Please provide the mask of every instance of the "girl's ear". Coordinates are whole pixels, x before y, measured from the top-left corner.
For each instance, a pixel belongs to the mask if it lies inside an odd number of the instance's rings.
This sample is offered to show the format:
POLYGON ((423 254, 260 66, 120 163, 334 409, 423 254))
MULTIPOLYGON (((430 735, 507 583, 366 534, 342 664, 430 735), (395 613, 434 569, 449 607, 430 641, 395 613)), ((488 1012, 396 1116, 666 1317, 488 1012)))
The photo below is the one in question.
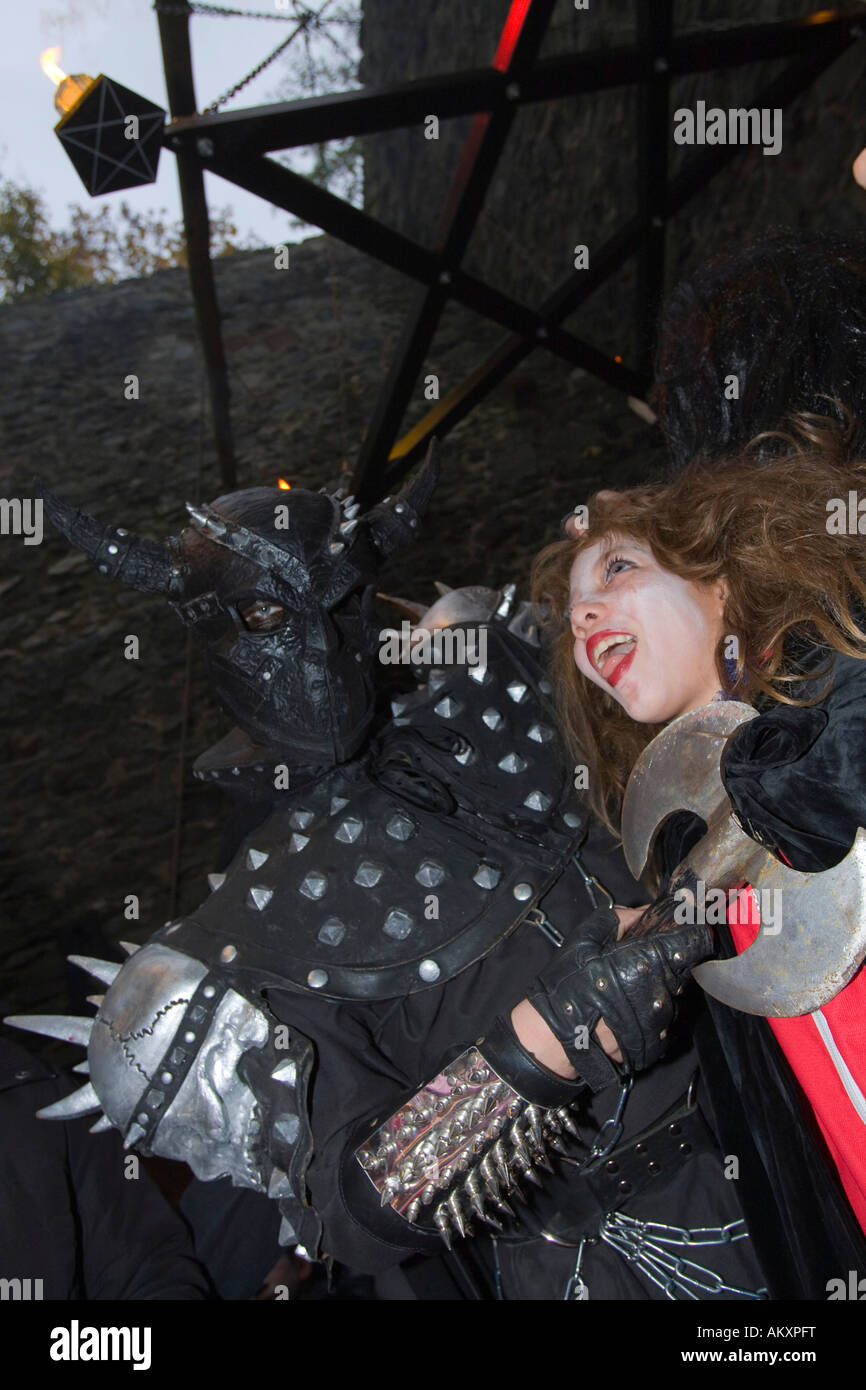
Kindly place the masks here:
POLYGON ((723 613, 730 596, 730 588, 726 577, 722 576, 715 584, 715 591, 721 605, 723 613))

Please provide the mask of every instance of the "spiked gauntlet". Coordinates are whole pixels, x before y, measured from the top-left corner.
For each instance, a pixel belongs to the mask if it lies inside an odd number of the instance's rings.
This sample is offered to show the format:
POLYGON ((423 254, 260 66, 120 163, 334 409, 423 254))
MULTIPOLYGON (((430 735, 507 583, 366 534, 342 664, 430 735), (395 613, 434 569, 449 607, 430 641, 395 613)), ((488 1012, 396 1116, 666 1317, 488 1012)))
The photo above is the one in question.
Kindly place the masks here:
MULTIPOLYGON (((675 1015, 676 1001, 689 979, 691 968, 714 953, 712 934, 705 925, 665 927, 617 940, 618 920, 613 909, 601 908, 581 924, 580 940, 569 942, 536 980, 528 998, 562 1044, 579 1077, 595 1091, 654 1064, 666 1051, 668 1031, 675 1015), (602 1018, 618 1042, 623 1059, 619 1067, 604 1051, 593 1030, 602 1018)), ((665 916, 662 902, 647 910, 640 925, 665 916)))

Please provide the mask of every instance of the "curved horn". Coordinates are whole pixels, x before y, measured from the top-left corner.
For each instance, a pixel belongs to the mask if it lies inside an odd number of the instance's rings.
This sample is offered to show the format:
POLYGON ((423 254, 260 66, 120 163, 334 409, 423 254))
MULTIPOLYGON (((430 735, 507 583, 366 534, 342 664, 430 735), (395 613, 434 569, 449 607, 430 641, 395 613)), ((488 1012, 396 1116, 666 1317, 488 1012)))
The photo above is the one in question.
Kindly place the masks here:
POLYGON ((440 474, 441 462, 438 440, 432 438, 423 465, 407 485, 395 496, 377 504, 363 518, 376 551, 383 558, 401 546, 415 539, 440 474))
POLYGON ((42 498, 45 513, 53 526, 75 547, 89 556, 100 573, 121 579, 132 587, 145 592, 165 594, 180 591, 180 565, 170 546, 143 539, 124 529, 107 526, 80 509, 76 509, 50 492, 38 479, 34 479, 34 494, 42 498))

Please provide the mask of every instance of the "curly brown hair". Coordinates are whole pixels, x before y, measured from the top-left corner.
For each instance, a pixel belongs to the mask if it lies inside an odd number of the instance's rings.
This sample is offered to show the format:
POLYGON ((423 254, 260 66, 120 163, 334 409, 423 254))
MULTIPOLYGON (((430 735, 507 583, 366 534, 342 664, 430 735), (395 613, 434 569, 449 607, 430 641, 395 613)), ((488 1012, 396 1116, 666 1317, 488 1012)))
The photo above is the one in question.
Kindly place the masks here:
MULTIPOLYGON (((761 433, 737 456, 706 466, 690 466, 671 482, 594 495, 589 504, 589 525, 578 539, 554 542, 539 553, 532 566, 532 597, 551 636, 551 676, 563 731, 571 755, 587 767, 590 805, 601 820, 617 834, 623 793, 635 760, 661 727, 635 723, 617 701, 577 670, 567 612, 570 570, 579 551, 613 534, 645 543, 661 567, 700 586, 726 579, 725 634, 715 655, 721 686, 729 695, 753 704, 760 696, 791 705, 813 704, 827 692, 807 696, 796 689, 807 673, 800 658, 817 646, 866 660, 866 538, 858 534, 836 534, 827 529, 831 499, 847 500, 850 491, 866 493, 866 459, 851 457, 852 422, 805 413, 790 416, 782 429, 761 433), (737 637, 736 669, 733 680, 724 659, 729 636, 737 637)), ((829 662, 822 671, 809 670, 811 679, 829 674, 829 662)))

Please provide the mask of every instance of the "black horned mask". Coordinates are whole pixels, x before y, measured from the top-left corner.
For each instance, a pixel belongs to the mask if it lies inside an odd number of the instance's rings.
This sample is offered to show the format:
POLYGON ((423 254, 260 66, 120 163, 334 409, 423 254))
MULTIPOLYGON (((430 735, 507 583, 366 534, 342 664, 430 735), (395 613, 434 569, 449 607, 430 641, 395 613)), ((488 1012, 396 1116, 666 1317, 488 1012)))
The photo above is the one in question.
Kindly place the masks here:
POLYGON ((372 609, 376 577, 384 558, 416 536, 439 473, 438 453, 432 444, 424 465, 409 485, 360 516, 358 503, 333 493, 259 487, 230 493, 205 506, 187 506, 191 525, 161 545, 120 528, 108 527, 38 487, 48 519, 75 546, 89 555, 99 571, 147 592, 164 594, 185 624, 193 627, 203 641, 209 677, 217 700, 255 744, 278 751, 293 764, 328 764, 348 760, 361 745, 373 714, 376 637, 372 609))

